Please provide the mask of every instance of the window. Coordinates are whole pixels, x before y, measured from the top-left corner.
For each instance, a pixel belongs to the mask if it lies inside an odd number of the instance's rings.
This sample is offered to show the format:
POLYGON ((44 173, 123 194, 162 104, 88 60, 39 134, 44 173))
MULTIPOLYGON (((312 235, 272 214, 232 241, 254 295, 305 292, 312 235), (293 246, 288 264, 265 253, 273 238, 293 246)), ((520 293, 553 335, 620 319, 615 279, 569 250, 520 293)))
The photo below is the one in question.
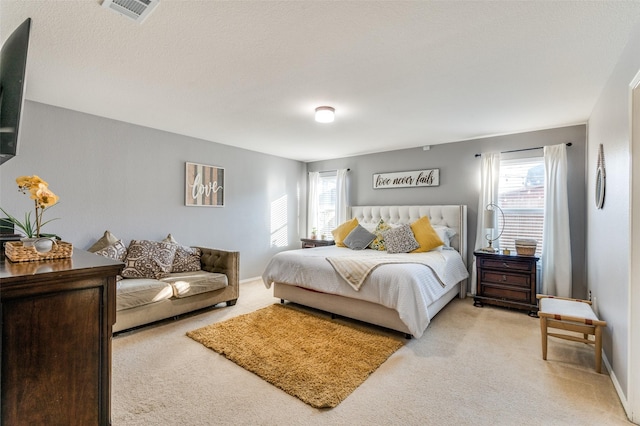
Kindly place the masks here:
POLYGON ((317 225, 317 232, 318 238, 324 234, 326 239, 331 237, 331 231, 337 227, 336 220, 336 204, 337 200, 336 193, 337 193, 336 186, 337 176, 336 172, 325 172, 320 173, 319 186, 317 193, 318 198, 317 225))
MULTIPOLYGON (((498 204, 504 213, 504 230, 499 240, 500 248, 505 249, 515 250, 515 239, 533 239, 537 241, 536 255, 540 256, 542 251, 544 218, 544 204, 545 196, 544 181, 545 177, 544 164, 544 157, 534 157, 511 159, 501 159, 500 164, 499 195, 498 204)), ((498 214, 498 226, 502 228, 502 217, 498 214)))

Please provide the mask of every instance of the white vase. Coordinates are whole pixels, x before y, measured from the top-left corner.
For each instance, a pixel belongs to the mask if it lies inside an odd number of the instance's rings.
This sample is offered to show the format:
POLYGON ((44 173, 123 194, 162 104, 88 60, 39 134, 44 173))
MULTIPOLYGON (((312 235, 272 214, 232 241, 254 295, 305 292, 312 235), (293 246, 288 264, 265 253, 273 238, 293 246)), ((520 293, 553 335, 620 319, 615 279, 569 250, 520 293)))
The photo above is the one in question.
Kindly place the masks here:
POLYGON ((41 237, 39 238, 25 238, 21 239, 21 241, 25 247, 31 247, 33 246, 38 253, 47 253, 51 251, 53 247, 54 242, 53 238, 41 237))
POLYGON ((38 238, 32 238, 28 237, 26 238, 21 238, 20 240, 23 244, 24 247, 32 247, 37 239, 38 238))

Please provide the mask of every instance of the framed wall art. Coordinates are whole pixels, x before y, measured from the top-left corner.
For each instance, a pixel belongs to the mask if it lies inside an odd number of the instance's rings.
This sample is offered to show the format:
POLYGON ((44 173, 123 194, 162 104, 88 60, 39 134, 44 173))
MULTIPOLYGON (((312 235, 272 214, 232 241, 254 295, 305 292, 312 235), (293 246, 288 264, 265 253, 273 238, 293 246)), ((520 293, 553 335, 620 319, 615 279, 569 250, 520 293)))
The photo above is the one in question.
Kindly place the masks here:
POLYGON ((225 183, 224 168, 213 166, 194 163, 186 162, 185 173, 185 206, 224 207, 224 187, 225 183))
POLYGON ((373 174, 373 189, 391 188, 422 187, 439 186, 439 169, 428 169, 426 170, 409 171, 403 172, 383 173, 373 174))

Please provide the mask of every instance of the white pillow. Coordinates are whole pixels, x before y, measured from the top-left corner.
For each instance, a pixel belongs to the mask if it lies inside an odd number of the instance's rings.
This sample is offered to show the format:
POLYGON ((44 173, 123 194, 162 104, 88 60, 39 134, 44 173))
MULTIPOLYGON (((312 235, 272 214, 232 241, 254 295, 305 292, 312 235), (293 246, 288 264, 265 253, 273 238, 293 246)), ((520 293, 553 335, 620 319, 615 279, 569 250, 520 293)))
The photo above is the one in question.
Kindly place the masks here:
POLYGON ((434 230, 435 230, 439 237, 444 243, 445 248, 446 247, 450 247, 450 241, 452 237, 456 235, 456 231, 452 228, 441 225, 433 225, 434 230))
POLYGON ((358 224, 368 231, 372 233, 374 232, 376 228, 378 223, 365 223, 361 222, 358 224))

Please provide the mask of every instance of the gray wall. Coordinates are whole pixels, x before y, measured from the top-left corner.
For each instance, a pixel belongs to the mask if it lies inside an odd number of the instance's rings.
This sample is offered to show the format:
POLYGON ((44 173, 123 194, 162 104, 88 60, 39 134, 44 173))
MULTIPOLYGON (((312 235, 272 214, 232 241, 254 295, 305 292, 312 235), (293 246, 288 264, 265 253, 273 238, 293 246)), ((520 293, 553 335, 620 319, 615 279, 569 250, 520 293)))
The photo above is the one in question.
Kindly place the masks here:
POLYGON ((18 156, 0 166, 0 206, 15 216, 21 217, 34 208, 29 196, 18 193, 15 178, 21 175, 38 175, 49 183, 51 190, 60 196, 60 203, 44 213, 46 218, 61 218, 45 226, 44 231, 56 233, 79 249, 86 249, 108 229, 127 243, 132 239, 161 240, 170 232, 180 243, 240 251, 240 279, 260 276, 267 262, 275 252, 299 246, 299 232, 302 218, 300 200, 305 198, 306 167, 304 163, 271 156, 28 101, 25 105, 18 156), (225 167, 225 206, 220 208, 184 206, 185 161, 225 167), (285 246, 272 246, 272 231, 275 227, 283 229, 286 236, 285 246))
MULTIPOLYGON (((589 234, 587 243, 588 261, 588 284, 597 302, 596 307, 607 324, 603 337, 604 350, 613 370, 612 377, 617 382, 625 395, 629 395, 629 335, 632 330, 629 323, 629 299, 630 283, 637 278, 629 276, 630 258, 630 177, 632 172, 630 168, 631 151, 630 94, 630 85, 640 69, 640 24, 638 24, 598 100, 589 121, 588 148, 588 193, 592 194, 595 183, 595 173, 599 144, 603 145, 606 169, 606 196, 602 210, 597 209, 590 198, 588 205, 588 224, 589 234)), ((636 383, 636 389, 640 389, 640 383, 636 383)))
POLYGON ((430 146, 429 150, 417 148, 309 163, 308 171, 316 171, 349 168, 349 201, 351 205, 378 205, 441 204, 466 204, 468 208, 468 240, 469 254, 468 265, 472 264, 475 241, 479 193, 480 159, 475 157, 475 153, 529 148, 571 142, 572 146, 567 149, 568 157, 569 179, 568 183, 571 227, 571 240, 573 264, 573 297, 582 297, 586 296, 585 242, 585 167, 586 125, 577 125, 568 127, 430 146), (383 189, 373 189, 372 179, 373 173, 416 170, 440 168, 440 186, 434 187, 383 189))

